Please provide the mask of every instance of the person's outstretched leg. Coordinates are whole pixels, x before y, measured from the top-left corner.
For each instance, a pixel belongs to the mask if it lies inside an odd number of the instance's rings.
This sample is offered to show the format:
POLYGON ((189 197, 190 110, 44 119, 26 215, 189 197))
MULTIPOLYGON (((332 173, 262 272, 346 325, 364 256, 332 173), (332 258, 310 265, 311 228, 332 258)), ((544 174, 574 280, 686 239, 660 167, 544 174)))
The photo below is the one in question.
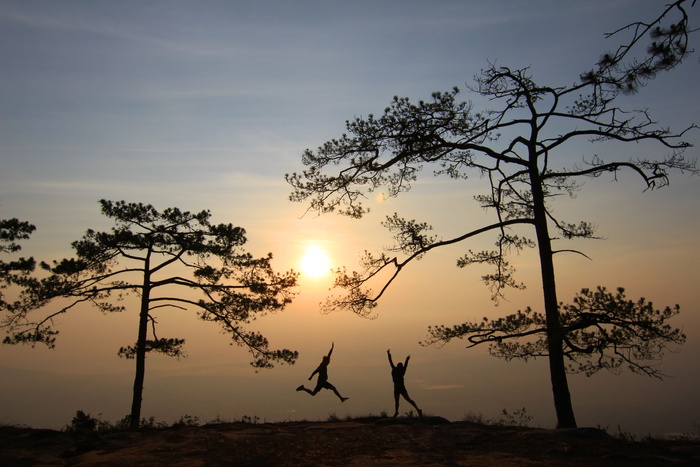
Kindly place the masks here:
POLYGON ((317 393, 310 391, 312 390, 307 389, 304 385, 300 385, 296 390, 297 391, 304 391, 306 392, 312 396, 313 396, 317 393))
POLYGON ((331 389, 339 399, 343 402, 348 399, 347 397, 343 397, 333 385, 329 383, 327 383, 326 387, 327 389, 331 389))
POLYGON ((418 407, 414 401, 409 397, 407 392, 406 391, 403 395, 406 400, 415 408, 419 416, 422 416, 422 412, 418 407))
POLYGON ((393 416, 395 418, 398 416, 399 406, 400 393, 396 393, 394 394, 395 402, 395 412, 393 416))

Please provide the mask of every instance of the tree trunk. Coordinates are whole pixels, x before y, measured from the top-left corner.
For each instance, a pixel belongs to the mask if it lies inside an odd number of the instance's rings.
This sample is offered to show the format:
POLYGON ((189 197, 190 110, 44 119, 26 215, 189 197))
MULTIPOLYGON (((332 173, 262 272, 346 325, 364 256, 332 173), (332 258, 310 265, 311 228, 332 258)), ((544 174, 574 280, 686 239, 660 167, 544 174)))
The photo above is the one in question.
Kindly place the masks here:
POLYGON ((573 428, 577 426, 571 401, 563 352, 563 331, 560 320, 557 297, 551 240, 549 235, 542 187, 539 181, 539 174, 533 176, 533 170, 531 173, 534 217, 540 262, 546 322, 550 375, 557 419, 557 428, 573 428))
POLYGON ((130 429, 138 429, 140 423, 143 388, 145 376, 146 344, 149 313, 150 283, 150 250, 144 262, 144 279, 142 288, 141 307, 139 317, 139 325, 135 356, 136 364, 135 378, 133 388, 132 406, 130 417, 130 429))

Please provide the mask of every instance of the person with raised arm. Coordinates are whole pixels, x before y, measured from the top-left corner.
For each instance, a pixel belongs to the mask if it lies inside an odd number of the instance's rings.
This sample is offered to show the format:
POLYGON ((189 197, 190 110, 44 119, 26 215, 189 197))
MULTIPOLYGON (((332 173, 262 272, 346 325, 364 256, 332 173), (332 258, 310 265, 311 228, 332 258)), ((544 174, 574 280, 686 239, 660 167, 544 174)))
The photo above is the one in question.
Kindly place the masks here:
POLYGON ((349 398, 343 397, 338 391, 335 386, 328 381, 328 372, 327 368, 330 362, 330 358, 334 348, 334 344, 333 342, 331 348, 327 355, 322 358, 322 361, 316 369, 312 373, 308 380, 311 381, 314 375, 318 374, 316 386, 313 391, 307 388, 303 384, 296 389, 298 391, 304 391, 314 397, 321 389, 327 389, 332 390, 339 399, 343 402, 349 398))
POLYGON ((404 378, 410 358, 410 354, 406 358, 405 363, 400 362, 396 365, 394 365, 389 348, 387 351, 388 359, 392 369, 391 373, 394 386, 395 412, 394 417, 398 417, 399 404, 400 396, 402 396, 416 409, 419 416, 422 416, 422 412, 408 394, 404 381, 404 378))

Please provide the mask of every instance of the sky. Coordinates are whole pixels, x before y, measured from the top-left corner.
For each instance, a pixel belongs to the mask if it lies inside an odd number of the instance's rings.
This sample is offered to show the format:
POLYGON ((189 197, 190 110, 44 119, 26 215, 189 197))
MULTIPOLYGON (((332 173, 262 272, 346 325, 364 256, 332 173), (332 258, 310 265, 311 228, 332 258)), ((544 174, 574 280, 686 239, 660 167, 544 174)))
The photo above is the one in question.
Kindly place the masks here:
MULTIPOLYGON (((392 244, 379 222, 393 213, 432 224, 440 236, 449 237, 491 219, 471 198, 485 187, 477 178, 461 183, 434 178, 428 168, 410 192, 372 205, 372 212, 360 221, 332 215, 305 215, 306 205, 291 202, 284 174, 303 170, 300 154, 344 133, 346 120, 382 112, 396 94, 418 100, 459 85, 463 90, 489 61, 512 68, 529 67, 534 79, 554 85, 570 85, 604 53, 617 45, 604 35, 632 21, 654 18, 662 3, 655 0, 527 1, 201 1, 0 1, 0 218, 18 217, 38 227, 21 252, 46 261, 71 256, 70 243, 91 229, 108 230, 111 224, 99 212, 98 199, 123 200, 193 211, 209 209, 215 222, 229 222, 247 229, 249 251, 260 256, 272 251, 275 270, 299 269, 307 247, 324 249, 332 267, 356 268, 360 253, 392 244)), ((183 313, 158 316, 163 334, 186 338, 187 358, 148 357, 142 415, 171 423, 186 414, 206 420, 256 417, 259 421, 314 420, 394 411, 387 347, 398 361, 412 355, 405 385, 424 412, 456 421, 477 413, 492 420, 525 407, 533 426, 552 428, 556 425, 546 360, 506 363, 458 340, 440 348, 420 346, 429 326, 502 316, 530 306, 542 307, 537 259, 533 250, 511 258, 526 289, 511 292, 497 305, 479 278, 488 271, 477 266, 458 270, 454 261, 467 249, 487 248, 494 238, 438 250, 404 271, 382 300, 373 320, 342 312, 322 314, 318 305, 330 294, 331 276, 302 276, 295 301, 282 312, 262 318, 252 326, 268 337, 272 347, 299 350, 298 363, 255 373, 244 348, 232 347, 216 326, 183 313), (335 347, 328 378, 349 400, 341 404, 329 390, 312 397, 293 390, 306 381, 334 341, 335 347)), ((562 200, 558 206, 569 218, 593 221, 604 240, 571 243, 591 258, 564 256, 556 261, 559 298, 566 301, 582 288, 625 286, 630 298, 645 297, 659 306, 681 304, 681 314, 671 323, 687 333, 687 344, 664 358, 665 381, 629 374, 570 375, 569 382, 578 424, 643 435, 697 431, 700 342, 698 248, 700 180, 687 174, 674 174, 669 187, 649 193, 633 174, 623 174, 616 183, 606 176, 588 182, 575 200, 562 200)), ((57 349, 0 346, 0 423, 61 429, 79 409, 113 422, 129 413, 134 362, 118 359, 117 349, 134 341, 137 308, 107 317, 87 307, 62 318, 57 349)), ((638 93, 619 102, 629 108, 647 108, 661 124, 678 130, 700 121, 697 54, 677 69, 656 79, 638 93)), ((619 147, 620 159, 639 154, 660 157, 659 147, 619 147)), ((597 150, 585 144, 578 153, 560 155, 574 161, 597 150)), ((464 92, 463 98, 487 106, 478 96, 464 92)), ((698 146, 700 132, 694 131, 686 139, 698 146)), ((402 400, 401 414, 411 408, 402 400)), ((697 157, 697 146, 686 153, 697 157)))

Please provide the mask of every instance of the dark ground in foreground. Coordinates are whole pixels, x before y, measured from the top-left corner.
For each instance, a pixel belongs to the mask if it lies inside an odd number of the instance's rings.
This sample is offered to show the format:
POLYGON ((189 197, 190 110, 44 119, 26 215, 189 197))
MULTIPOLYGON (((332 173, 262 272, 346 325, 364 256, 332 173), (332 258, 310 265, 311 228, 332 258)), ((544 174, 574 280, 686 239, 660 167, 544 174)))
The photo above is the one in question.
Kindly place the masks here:
POLYGON ((147 430, 81 434, 58 431, 15 427, 0 427, 0 465, 8 467, 21 466, 118 466, 128 465, 151 466, 299 465, 420 465, 527 466, 549 465, 564 466, 627 466, 700 465, 700 441, 663 441, 659 440, 629 441, 614 438, 597 429, 552 430, 478 425, 467 422, 450 422, 438 417, 379 419, 363 421, 262 423, 230 423, 200 426, 186 426, 147 430))

